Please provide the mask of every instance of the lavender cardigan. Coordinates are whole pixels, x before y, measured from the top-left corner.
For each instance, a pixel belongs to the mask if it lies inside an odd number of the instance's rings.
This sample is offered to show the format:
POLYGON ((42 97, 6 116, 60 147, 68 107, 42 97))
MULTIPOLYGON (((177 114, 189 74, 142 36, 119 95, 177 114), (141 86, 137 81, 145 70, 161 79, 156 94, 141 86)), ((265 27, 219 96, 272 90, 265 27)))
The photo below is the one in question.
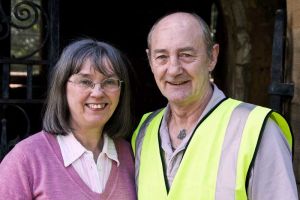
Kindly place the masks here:
POLYGON ((124 140, 119 139, 115 140, 116 147, 120 164, 118 168, 115 162, 113 162, 111 172, 105 190, 101 194, 93 192, 81 179, 72 166, 64 167, 63 161, 58 143, 54 135, 42 131, 18 143, 4 159, 0 164, 0 200, 13 200, 20 199, 29 200, 33 199, 78 200, 109 199, 136 200, 134 176, 134 168, 133 157, 130 145, 124 140))

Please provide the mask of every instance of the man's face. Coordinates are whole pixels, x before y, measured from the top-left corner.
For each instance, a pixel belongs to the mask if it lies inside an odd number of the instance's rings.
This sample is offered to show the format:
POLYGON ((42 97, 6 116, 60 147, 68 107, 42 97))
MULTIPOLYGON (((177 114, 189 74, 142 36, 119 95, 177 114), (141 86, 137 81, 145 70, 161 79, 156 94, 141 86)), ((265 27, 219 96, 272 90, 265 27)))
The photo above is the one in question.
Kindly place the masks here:
POLYGON ((168 100, 170 104, 187 105, 191 103, 199 101, 203 95, 205 95, 210 86, 209 79, 209 71, 212 71, 215 65, 214 61, 208 57, 200 25, 195 19, 190 16, 176 16, 176 15, 162 20, 153 31, 150 44, 151 49, 147 50, 149 60, 154 77, 159 88, 162 93, 168 100))

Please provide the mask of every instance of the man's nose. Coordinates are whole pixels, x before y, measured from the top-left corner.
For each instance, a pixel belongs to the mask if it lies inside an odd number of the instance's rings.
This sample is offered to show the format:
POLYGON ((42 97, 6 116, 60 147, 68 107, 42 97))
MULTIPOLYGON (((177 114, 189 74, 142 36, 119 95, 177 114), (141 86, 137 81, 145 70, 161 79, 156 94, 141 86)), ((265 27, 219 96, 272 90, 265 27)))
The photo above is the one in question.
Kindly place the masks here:
POLYGON ((168 69, 168 73, 174 75, 176 75, 182 73, 183 69, 182 71, 182 65, 178 57, 171 57, 170 59, 170 63, 168 69))

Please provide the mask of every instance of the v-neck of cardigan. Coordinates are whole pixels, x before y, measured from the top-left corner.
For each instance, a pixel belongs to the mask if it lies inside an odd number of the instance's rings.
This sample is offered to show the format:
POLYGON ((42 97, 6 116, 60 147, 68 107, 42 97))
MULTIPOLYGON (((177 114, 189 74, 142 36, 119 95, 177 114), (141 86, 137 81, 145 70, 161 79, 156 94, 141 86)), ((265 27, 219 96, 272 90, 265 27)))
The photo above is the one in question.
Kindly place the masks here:
MULTIPOLYGON (((59 161, 66 170, 66 172, 69 176, 72 181, 73 182, 77 185, 79 189, 83 191, 85 194, 91 198, 96 199, 94 198, 107 199, 112 193, 113 189, 117 183, 118 181, 118 175, 119 171, 116 162, 112 162, 112 166, 111 171, 104 190, 102 193, 97 193, 91 190, 84 182, 78 174, 72 165, 68 166, 69 167, 64 167, 63 159, 61 154, 60 149, 58 142, 55 137, 55 136, 44 132, 44 134, 47 139, 50 143, 53 148, 53 149, 59 160, 59 161)), ((118 152, 118 147, 116 143, 116 148, 118 152)))

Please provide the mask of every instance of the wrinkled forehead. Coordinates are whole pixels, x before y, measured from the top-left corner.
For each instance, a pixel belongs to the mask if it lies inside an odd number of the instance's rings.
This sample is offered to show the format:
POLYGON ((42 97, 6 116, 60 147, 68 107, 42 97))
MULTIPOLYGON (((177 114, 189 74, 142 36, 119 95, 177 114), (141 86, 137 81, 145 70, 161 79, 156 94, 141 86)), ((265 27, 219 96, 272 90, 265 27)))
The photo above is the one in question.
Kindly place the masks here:
POLYGON ((180 35, 180 37, 194 38, 200 37, 204 34, 203 33, 200 23, 195 19, 195 17, 189 14, 183 13, 177 13, 168 16, 162 19, 153 27, 151 35, 151 43, 159 38, 164 39, 169 37, 173 37, 177 35, 180 35))
POLYGON ((199 23, 193 16, 181 15, 175 15, 177 16, 172 16, 162 19, 154 28, 152 32, 150 42, 151 50, 158 49, 170 48, 174 48, 176 47, 180 48, 184 48, 188 46, 203 46, 203 32, 199 23))

